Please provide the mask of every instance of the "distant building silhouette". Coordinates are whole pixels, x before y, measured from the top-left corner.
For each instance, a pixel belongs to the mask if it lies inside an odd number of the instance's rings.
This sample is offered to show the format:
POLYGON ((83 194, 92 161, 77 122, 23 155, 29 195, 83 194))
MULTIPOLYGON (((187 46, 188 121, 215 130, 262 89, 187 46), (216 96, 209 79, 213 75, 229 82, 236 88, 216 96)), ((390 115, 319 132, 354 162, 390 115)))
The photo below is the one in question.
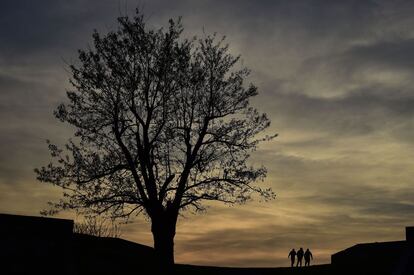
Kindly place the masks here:
POLYGON ((401 241, 381 242, 358 244, 332 255, 331 260, 332 265, 338 270, 349 272, 349 274, 371 274, 410 275, 414 275, 414 227, 406 227, 406 240, 401 241))
POLYGON ((151 274, 150 270, 154 267, 154 253, 153 248, 117 238, 107 238, 73 233, 73 220, 3 214, 0 214, 0 274, 68 274, 72 275, 95 274, 105 275, 114 274, 151 274))

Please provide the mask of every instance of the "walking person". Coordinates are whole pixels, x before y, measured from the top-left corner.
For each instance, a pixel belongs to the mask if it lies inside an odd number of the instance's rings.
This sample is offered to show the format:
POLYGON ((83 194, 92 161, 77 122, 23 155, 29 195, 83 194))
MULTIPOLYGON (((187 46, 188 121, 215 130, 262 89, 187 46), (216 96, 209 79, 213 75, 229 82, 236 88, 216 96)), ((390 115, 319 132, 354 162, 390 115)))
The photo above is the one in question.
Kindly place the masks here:
POLYGON ((301 247, 297 252, 297 262, 296 266, 298 267, 298 266, 302 267, 302 261, 304 254, 303 248, 301 247))
POLYGON ((312 258, 313 261, 313 256, 310 250, 309 251, 309 247, 305 252, 304 255, 305 262, 305 266, 310 266, 310 262, 312 258))
POLYGON ((297 254, 294 248, 290 251, 290 252, 288 256, 288 259, 290 256, 291 262, 291 267, 292 267, 294 266, 296 254, 297 254))

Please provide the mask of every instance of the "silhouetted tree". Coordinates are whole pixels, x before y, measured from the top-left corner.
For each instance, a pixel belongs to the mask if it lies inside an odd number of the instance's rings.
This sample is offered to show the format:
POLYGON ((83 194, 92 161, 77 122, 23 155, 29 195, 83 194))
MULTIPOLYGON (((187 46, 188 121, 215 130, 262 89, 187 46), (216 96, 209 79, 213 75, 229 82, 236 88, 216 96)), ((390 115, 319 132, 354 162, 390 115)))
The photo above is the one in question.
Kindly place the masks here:
POLYGON ((76 209, 83 213, 108 213, 114 217, 126 217, 134 213, 145 213, 151 222, 155 251, 164 265, 174 264, 173 244, 179 212, 186 209, 204 210, 202 201, 219 201, 231 204, 246 202, 254 192, 267 199, 275 197, 271 189, 263 189, 251 184, 265 177, 266 171, 264 167, 254 168, 246 164, 250 152, 254 150, 260 141, 273 138, 257 136, 271 123, 266 115, 249 106, 249 100, 258 93, 256 87, 251 84, 247 86, 243 83, 249 73, 248 69, 239 66, 239 58, 229 53, 228 45, 213 35, 198 39, 186 39, 181 36, 183 30, 180 20, 170 20, 167 29, 151 30, 147 28, 142 15, 138 12, 134 18, 120 17, 118 30, 102 36, 95 31, 93 35, 93 47, 79 51, 79 64, 71 66, 71 83, 75 89, 67 92, 69 103, 58 106, 54 116, 76 128, 75 139, 69 141, 64 150, 48 142, 52 160, 49 165, 36 170, 38 179, 61 187, 65 190, 63 200, 53 204, 49 213, 64 209, 76 209))

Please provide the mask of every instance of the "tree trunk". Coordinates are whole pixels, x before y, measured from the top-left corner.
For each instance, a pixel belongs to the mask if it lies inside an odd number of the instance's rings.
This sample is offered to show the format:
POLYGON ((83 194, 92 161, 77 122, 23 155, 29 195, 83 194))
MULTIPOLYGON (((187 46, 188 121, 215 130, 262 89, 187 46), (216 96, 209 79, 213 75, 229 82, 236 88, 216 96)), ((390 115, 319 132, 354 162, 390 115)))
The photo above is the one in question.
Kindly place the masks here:
POLYGON ((168 218, 166 215, 161 217, 155 218, 152 219, 152 231, 154 243, 154 247, 157 260, 157 264, 161 271, 166 272, 172 273, 174 266, 174 240, 176 223, 174 219, 168 218))

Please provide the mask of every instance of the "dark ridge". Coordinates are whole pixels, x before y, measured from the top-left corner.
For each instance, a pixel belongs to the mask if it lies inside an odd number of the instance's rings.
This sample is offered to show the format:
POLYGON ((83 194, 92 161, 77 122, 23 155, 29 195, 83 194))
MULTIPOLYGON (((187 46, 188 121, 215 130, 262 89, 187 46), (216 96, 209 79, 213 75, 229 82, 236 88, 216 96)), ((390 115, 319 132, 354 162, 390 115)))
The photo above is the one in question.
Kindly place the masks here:
MULTIPOLYGON (((159 274, 153 248, 118 238, 102 237, 73 233, 73 220, 0 214, 0 274, 25 274, 100 275, 159 274)), ((293 275, 297 274, 310 275, 414 275, 414 228, 406 227, 406 240, 400 241, 358 244, 332 255, 332 264, 316 265, 308 267, 252 268, 217 267, 176 264, 174 268, 168 275, 264 275, 293 275)))
POLYGON ((293 275, 297 274, 310 275, 333 275, 331 265, 327 264, 323 265, 316 265, 308 267, 290 268, 292 267, 266 268, 245 268, 223 267, 203 266, 187 265, 183 265, 177 264, 175 272, 176 275, 190 275, 194 274, 201 275, 272 275, 293 275))
POLYGON ((98 274, 102 275, 131 274, 150 274, 154 267, 154 252, 153 248, 118 238, 97 237, 89 235, 73 233, 73 220, 0 214, 0 257, 1 261, 0 274, 63 274, 84 275, 98 274))

